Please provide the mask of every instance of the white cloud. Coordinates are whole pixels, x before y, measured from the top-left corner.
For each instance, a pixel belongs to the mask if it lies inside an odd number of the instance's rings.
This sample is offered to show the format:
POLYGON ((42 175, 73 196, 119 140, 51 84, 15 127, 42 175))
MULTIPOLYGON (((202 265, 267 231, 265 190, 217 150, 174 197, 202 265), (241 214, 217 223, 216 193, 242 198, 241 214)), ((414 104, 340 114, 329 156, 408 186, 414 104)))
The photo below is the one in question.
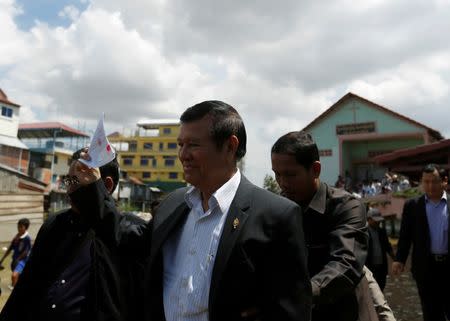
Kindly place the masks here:
POLYGON ((78 18, 80 13, 77 7, 73 6, 74 5, 71 5, 64 7, 64 9, 58 13, 58 16, 62 18, 67 18, 73 21, 77 19, 78 18))
POLYGON ((288 0, 281 3, 266 0, 257 2, 235 1, 137 0, 129 3, 117 0, 78 0, 88 6, 81 13, 75 4, 69 4, 59 13, 60 17, 70 19, 70 26, 51 27, 44 21, 38 22, 28 31, 21 31, 14 20, 23 12, 14 0, 0 0, 0 28, 2 35, 0 46, 0 85, 12 100, 22 105, 21 111, 22 121, 49 120, 57 119, 75 127, 81 123, 94 127, 101 112, 106 112, 106 129, 112 131, 132 128, 139 118, 178 117, 185 108, 203 100, 221 99, 235 106, 244 118, 249 136, 248 155, 246 161, 247 175, 260 185, 265 174, 270 172, 269 150, 276 138, 288 131, 301 129, 349 90, 405 114, 450 136, 445 116, 450 102, 450 44, 446 41, 450 28, 450 4, 447 0, 423 1, 391 1, 374 0, 359 2, 340 0, 325 3, 288 0))

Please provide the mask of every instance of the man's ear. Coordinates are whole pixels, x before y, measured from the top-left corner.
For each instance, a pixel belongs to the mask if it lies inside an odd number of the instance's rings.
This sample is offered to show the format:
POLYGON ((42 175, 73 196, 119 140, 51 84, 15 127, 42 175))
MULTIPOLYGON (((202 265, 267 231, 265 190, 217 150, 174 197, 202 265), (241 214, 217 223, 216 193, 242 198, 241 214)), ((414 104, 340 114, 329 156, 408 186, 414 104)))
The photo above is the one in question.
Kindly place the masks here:
POLYGON ((109 193, 110 195, 113 191, 114 183, 113 179, 109 176, 107 176, 107 177, 103 179, 103 181, 107 190, 109 193))
POLYGON ((321 165, 320 161, 317 161, 313 162, 313 163, 311 167, 312 172, 315 178, 319 178, 321 171, 321 165))
POLYGON ((233 156, 235 156, 237 150, 239 145, 239 140, 236 135, 231 135, 227 142, 228 146, 227 147, 233 156))

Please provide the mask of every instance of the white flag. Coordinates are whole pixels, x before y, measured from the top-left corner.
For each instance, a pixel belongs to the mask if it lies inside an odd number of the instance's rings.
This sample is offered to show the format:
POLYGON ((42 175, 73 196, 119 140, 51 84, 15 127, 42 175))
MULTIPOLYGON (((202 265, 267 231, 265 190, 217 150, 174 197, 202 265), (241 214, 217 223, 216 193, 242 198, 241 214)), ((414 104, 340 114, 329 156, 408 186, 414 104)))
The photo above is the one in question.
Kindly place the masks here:
POLYGON ((104 125, 104 113, 99 121, 95 132, 90 144, 88 153, 91 159, 89 160, 80 159, 81 162, 92 168, 97 168, 107 164, 112 161, 115 157, 115 151, 111 146, 105 134, 104 125))

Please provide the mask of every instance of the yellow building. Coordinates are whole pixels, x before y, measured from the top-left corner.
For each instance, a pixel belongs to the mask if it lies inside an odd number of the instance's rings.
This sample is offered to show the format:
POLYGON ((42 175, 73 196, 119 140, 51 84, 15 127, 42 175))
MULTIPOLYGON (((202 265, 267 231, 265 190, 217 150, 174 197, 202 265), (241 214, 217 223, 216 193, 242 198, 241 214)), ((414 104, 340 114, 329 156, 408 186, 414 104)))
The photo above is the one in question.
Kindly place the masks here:
POLYGON ((136 132, 131 136, 126 136, 117 133, 111 134, 108 138, 117 150, 119 163, 122 171, 126 172, 128 177, 132 176, 138 178, 150 186, 157 187, 164 191, 171 191, 175 189, 186 185, 184 178, 182 166, 178 158, 178 150, 177 137, 179 133, 180 124, 178 120, 162 119, 157 120, 147 120, 138 122, 136 132))

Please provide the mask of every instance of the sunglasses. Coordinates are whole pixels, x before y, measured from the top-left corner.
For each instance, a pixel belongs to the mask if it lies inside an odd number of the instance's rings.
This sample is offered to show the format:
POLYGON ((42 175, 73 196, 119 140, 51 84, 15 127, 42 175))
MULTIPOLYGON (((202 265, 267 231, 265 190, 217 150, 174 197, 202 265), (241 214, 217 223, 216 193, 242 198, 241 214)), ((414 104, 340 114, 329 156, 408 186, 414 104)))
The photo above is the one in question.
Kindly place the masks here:
POLYGON ((69 187, 73 185, 78 185, 80 182, 77 176, 66 176, 63 180, 63 184, 67 187, 69 187))

